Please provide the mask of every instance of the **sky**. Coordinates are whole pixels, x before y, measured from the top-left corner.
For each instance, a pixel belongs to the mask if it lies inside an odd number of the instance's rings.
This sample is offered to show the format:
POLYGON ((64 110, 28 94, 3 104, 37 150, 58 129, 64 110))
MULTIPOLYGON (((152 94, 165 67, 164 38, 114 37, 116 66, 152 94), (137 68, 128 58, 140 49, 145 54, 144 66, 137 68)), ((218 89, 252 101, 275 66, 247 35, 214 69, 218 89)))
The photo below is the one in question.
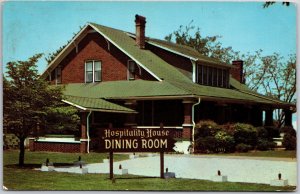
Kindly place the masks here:
MULTIPOLYGON (((69 2, 57 1, 7 1, 2 4, 2 64, 5 65, 8 61, 25 60, 37 53, 44 53, 46 56, 65 44, 80 30, 80 26, 84 26, 88 22, 92 22, 130 32, 135 32, 134 15, 138 14, 146 17, 146 36, 154 38, 163 39, 167 35, 178 29, 180 25, 186 26, 192 21, 192 25, 199 27, 203 36, 211 36, 218 35, 222 37, 219 40, 224 47, 232 46, 233 50, 243 53, 253 53, 262 48, 264 56, 276 52, 286 57, 290 54, 296 53, 296 7, 292 4, 287 7, 278 3, 266 9, 263 8, 263 2, 186 2, 182 1, 166 2, 124 2, 100 1, 96 2, 78 1, 69 2)), ((45 69, 47 65, 45 60, 41 59, 38 63, 38 70, 41 74, 45 69)), ((7 71, 4 66, 3 71, 7 71)))
MULTIPOLYGON (((33 1, 32 2, 18 1, 9 1, 3 3, 3 13, 2 18, 3 32, 3 64, 16 60, 25 60, 37 53, 44 53, 46 57, 48 54, 53 52, 72 38, 73 34, 79 32, 80 26, 84 26, 88 22, 92 22, 111 27, 131 32, 135 32, 134 19, 135 14, 146 16, 146 35, 155 38, 164 39, 165 36, 178 29, 180 25, 186 26, 192 21, 192 25, 199 27, 203 36, 208 36, 221 35, 219 41, 225 46, 232 46, 234 50, 244 53, 251 52, 262 49, 265 54, 271 54, 277 52, 285 56, 289 54, 296 53, 296 9, 294 5, 287 7, 278 3, 266 9, 263 8, 263 2, 254 2, 250 3, 244 2, 137 2, 75 2, 33 1)), ((40 73, 46 68, 46 62, 43 58, 38 64, 38 69, 40 73)))

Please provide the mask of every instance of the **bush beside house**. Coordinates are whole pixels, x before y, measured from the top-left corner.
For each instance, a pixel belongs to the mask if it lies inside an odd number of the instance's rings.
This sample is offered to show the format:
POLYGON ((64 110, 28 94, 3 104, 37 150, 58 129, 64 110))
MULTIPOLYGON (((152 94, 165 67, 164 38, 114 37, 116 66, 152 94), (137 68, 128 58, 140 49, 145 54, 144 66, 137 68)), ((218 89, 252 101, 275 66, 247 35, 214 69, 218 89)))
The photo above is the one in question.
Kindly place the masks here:
POLYGON ((284 134, 283 141, 282 143, 284 148, 285 146, 286 150, 296 150, 297 144, 296 130, 291 127, 285 127, 281 130, 284 134))
MULTIPOLYGON (((221 152, 225 153, 234 152, 247 152, 250 150, 259 150, 264 151, 273 149, 276 145, 273 141, 273 137, 279 137, 280 131, 278 128, 272 127, 255 127, 249 124, 240 123, 220 125, 210 120, 205 121, 201 121, 196 125, 195 134, 195 152, 200 153, 217 153, 221 152)), ((285 128, 283 132, 286 134, 283 140, 283 146, 288 150, 294 150, 296 147, 296 133, 294 129, 290 128, 285 128)))

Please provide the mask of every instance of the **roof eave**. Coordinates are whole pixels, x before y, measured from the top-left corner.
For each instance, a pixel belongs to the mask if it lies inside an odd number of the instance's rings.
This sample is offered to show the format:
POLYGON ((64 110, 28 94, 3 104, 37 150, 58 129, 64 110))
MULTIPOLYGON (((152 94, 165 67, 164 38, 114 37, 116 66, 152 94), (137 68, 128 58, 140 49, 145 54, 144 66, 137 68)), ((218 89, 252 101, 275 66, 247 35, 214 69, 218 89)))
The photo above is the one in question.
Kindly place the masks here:
POLYGON ((79 109, 83 111, 91 111, 102 112, 119 113, 136 114, 139 112, 132 110, 128 108, 128 110, 114 110, 110 109, 98 108, 84 107, 77 104, 69 101, 67 100, 62 100, 62 102, 64 102, 79 109))
MULTIPOLYGON (((201 62, 213 65, 221 66, 227 68, 233 68, 233 67, 227 64, 213 62, 211 61, 205 60, 184 54, 168 48, 155 43, 153 41, 149 40, 148 39, 147 43, 157 47, 163 49, 167 51, 178 55, 189 59, 196 62, 201 62)), ((130 35, 133 37, 136 37, 134 36, 130 35)))
POLYGON ((57 60, 62 60, 61 58, 64 53, 72 47, 71 49, 73 49, 75 45, 74 46, 74 41, 78 38, 83 35, 83 33, 89 26, 87 23, 72 39, 62 50, 62 51, 58 53, 56 57, 50 62, 45 70, 40 76, 40 78, 46 78, 47 74, 47 73, 51 73, 51 71, 53 71, 58 64, 57 60))
POLYGON ((190 56, 184 54, 173 50, 162 46, 157 44, 150 41, 148 41, 146 42, 152 45, 165 50, 170 52, 184 57, 194 61, 198 61, 200 59, 190 56))

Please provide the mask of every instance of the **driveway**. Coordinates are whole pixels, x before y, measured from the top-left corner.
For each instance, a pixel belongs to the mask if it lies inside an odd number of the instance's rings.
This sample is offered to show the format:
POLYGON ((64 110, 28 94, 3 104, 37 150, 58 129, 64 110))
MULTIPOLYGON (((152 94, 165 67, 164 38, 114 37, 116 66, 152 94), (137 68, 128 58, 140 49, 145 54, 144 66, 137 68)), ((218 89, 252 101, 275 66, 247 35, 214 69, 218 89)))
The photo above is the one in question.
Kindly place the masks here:
MULTIPOLYGON (((216 175, 218 170, 220 170, 222 175, 227 175, 229 183, 230 182, 261 183, 270 184, 270 180, 277 179, 278 173, 282 173, 282 179, 288 179, 288 184, 293 186, 297 185, 297 163, 296 159, 264 158, 216 156, 203 156, 181 155, 165 155, 165 162, 164 166, 169 169, 169 172, 175 172, 177 178, 211 180, 212 176, 216 175)), ((147 176, 159 177, 160 173, 160 159, 159 155, 154 155, 156 156, 143 157, 117 162, 114 163, 114 173, 119 175, 120 171, 118 170, 120 163, 124 169, 128 169, 128 174, 147 176)), ((98 163, 96 164, 87 164, 89 174, 90 173, 109 173, 109 163, 98 163)), ((54 169, 57 171, 72 172, 75 168, 66 168, 54 169)))

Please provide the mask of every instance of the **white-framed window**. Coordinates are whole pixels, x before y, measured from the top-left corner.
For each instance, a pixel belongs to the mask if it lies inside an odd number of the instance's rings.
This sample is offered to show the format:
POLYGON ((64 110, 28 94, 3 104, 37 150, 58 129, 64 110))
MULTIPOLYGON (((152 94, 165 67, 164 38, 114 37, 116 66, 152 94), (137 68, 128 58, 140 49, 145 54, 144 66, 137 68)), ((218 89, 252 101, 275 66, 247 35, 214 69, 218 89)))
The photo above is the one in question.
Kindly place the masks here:
POLYGON ((128 60, 127 67, 127 79, 129 80, 133 80, 135 79, 136 63, 133 61, 132 60, 128 60))
POLYGON ((61 67, 57 67, 56 69, 55 67, 55 83, 57 84, 61 84, 62 80, 61 75, 61 70, 62 72, 61 67))
POLYGON ((100 82, 102 78, 101 75, 102 66, 101 61, 97 60, 89 60, 85 62, 85 82, 87 83, 96 82, 100 82))

